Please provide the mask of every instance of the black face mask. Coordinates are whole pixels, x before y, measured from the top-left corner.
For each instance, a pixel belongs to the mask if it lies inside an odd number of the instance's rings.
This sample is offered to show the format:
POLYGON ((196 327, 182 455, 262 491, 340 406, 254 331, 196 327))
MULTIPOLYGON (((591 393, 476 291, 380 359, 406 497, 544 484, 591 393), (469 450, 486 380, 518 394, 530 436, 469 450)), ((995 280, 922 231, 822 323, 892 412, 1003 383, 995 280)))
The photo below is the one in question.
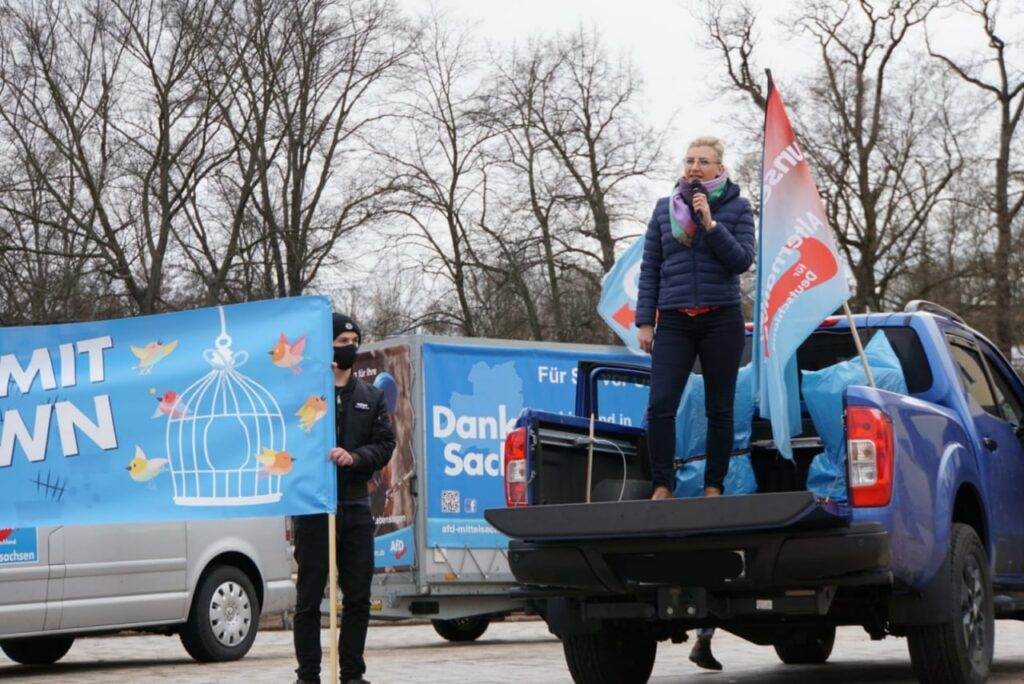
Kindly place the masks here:
POLYGON ((339 347, 334 347, 333 351, 334 359, 334 363, 342 370, 347 370, 352 368, 358 348, 357 345, 347 345, 339 347))

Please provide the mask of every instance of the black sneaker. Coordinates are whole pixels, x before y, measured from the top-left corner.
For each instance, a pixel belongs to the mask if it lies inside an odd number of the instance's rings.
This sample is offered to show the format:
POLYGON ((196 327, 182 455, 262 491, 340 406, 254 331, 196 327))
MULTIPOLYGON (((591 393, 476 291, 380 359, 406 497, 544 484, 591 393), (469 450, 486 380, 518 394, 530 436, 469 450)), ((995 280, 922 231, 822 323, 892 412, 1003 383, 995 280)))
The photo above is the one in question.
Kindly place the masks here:
POLYGON ((699 637, 693 647, 689 656, 689 660, 698 666, 705 669, 719 671, 723 669, 722 664, 716 660, 711 651, 711 637, 699 637))
POLYGON ((360 677, 356 679, 347 679, 343 680, 342 684, 371 684, 370 681, 360 677))

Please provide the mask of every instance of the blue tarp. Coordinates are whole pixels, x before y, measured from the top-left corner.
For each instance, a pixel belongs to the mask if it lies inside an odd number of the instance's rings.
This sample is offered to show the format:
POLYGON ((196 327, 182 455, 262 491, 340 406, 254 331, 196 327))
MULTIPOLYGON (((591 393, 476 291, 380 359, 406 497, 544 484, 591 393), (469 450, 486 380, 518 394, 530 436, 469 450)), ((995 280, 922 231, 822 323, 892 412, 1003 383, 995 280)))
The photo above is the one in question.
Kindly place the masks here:
MULTIPOLYGON (((724 495, 752 494, 758 490, 750 459, 749 450, 754 409, 753 380, 753 367, 749 364, 739 370, 734 407, 734 450, 746 450, 745 454, 733 456, 724 483, 724 495)), ((703 375, 691 374, 683 393, 676 419, 676 457, 684 459, 706 454, 707 426, 703 375)), ((688 462, 676 472, 675 497, 680 498, 699 496, 703 493, 706 460, 701 459, 688 462)))
MULTIPOLYGON (((817 371, 802 371, 802 393, 817 432, 826 450, 814 457, 808 475, 807 488, 818 496, 845 503, 847 499, 846 469, 845 464, 846 448, 843 424, 843 401, 845 390, 851 386, 868 384, 862 360, 858 356, 817 371)), ((865 347, 865 355, 871 368, 877 388, 904 394, 908 393, 905 378, 898 359, 884 331, 879 330, 865 347)))

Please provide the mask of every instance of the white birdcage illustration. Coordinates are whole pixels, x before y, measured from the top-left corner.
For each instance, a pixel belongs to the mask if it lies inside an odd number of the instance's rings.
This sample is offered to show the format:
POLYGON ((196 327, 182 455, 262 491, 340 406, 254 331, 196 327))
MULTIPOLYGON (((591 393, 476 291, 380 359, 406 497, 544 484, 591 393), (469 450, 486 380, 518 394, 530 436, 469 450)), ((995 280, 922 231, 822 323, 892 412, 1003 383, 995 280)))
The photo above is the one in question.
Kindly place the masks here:
POLYGON ((285 422, 276 398, 264 387, 238 370, 249 358, 248 351, 232 352, 232 339, 227 333, 223 307, 218 307, 221 331, 214 341, 214 348, 203 350, 203 357, 211 366, 210 372, 189 386, 180 396, 170 412, 166 430, 166 444, 175 504, 185 506, 216 505, 242 506, 278 502, 281 497, 281 476, 267 474, 255 456, 265 450, 284 451, 286 447, 285 422))

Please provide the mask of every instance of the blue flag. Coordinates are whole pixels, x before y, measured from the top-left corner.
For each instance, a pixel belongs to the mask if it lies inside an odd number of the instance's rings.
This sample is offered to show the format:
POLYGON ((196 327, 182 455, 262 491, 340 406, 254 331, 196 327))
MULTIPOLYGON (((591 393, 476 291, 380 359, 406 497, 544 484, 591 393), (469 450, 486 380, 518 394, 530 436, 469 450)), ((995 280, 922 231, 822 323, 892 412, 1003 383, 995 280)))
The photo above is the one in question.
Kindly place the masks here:
POLYGON ((644 236, 640 235, 617 260, 602 282, 602 293, 597 307, 598 313, 633 353, 643 354, 638 342, 638 329, 635 324, 639 277, 644 245, 644 236))

